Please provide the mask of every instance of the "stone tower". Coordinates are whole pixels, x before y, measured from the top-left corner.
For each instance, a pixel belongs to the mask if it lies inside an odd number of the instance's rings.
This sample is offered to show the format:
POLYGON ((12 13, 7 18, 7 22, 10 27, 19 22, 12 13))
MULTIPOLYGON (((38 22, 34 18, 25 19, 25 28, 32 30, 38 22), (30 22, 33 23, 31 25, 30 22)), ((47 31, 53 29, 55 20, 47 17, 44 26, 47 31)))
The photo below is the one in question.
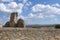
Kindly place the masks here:
POLYGON ((17 12, 13 12, 12 14, 11 12, 10 21, 10 27, 15 27, 15 26, 17 22, 18 13, 17 12))

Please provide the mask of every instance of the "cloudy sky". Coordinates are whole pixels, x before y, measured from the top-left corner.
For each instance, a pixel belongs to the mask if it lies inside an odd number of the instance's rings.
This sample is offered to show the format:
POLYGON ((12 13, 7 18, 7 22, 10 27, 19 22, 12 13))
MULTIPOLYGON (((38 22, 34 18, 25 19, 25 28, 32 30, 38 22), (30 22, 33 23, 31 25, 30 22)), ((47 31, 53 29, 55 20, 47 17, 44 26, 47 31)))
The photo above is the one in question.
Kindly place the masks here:
POLYGON ((8 20, 9 22, 10 13, 13 12, 18 12, 18 20, 20 18, 24 19, 26 25, 27 24, 60 24, 60 0, 0 0, 0 22, 3 26, 8 20))

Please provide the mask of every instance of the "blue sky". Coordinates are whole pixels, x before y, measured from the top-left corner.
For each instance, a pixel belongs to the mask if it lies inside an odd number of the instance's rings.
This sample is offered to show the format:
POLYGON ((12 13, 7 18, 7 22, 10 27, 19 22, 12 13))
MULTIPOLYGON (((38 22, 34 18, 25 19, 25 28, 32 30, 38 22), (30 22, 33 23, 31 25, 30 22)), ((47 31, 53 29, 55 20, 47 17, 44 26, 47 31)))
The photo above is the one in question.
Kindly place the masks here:
POLYGON ((60 0, 0 0, 0 22, 3 26, 7 21, 9 21, 10 16, 11 12, 18 12, 18 20, 20 18, 24 19, 26 25, 27 24, 60 24, 60 0))

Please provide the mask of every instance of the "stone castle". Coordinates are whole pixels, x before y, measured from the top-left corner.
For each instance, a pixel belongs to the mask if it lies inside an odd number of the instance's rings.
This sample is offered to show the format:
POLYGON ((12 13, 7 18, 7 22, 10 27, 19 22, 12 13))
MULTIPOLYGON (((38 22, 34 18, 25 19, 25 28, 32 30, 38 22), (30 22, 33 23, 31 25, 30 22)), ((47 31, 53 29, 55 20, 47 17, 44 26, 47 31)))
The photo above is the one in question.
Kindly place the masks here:
POLYGON ((18 19, 18 13, 17 12, 13 12, 12 14, 11 12, 10 20, 7 22, 6 23, 4 26, 5 27, 19 27, 24 28, 25 27, 24 24, 24 20, 22 19, 18 19))

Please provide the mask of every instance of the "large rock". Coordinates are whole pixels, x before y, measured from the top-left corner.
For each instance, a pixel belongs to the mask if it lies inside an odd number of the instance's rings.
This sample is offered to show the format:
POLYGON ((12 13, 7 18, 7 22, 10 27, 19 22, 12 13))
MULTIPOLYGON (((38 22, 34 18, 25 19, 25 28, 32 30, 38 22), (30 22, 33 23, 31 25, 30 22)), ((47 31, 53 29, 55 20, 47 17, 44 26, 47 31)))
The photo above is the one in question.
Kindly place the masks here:
POLYGON ((10 22, 14 22, 17 23, 18 12, 17 14, 17 12, 13 12, 12 14, 11 12, 10 21, 10 22))
POLYGON ((23 19, 19 19, 17 22, 18 17, 17 19, 18 13, 17 12, 13 12, 12 14, 11 12, 10 21, 5 24, 4 27, 21 27, 21 28, 25 27, 24 22, 24 20, 23 19))
POLYGON ((17 27, 19 27, 23 28, 24 26, 24 20, 23 19, 19 19, 17 22, 17 27))
POLYGON ((4 25, 4 27, 10 27, 10 22, 9 21, 5 23, 7 24, 4 25))
POLYGON ((12 14, 11 12, 10 21, 10 27, 16 27, 15 23, 16 24, 17 23, 17 19, 18 13, 17 12, 13 12, 12 14))
POLYGON ((12 14, 11 12, 10 21, 5 24, 4 27, 15 27, 17 22, 17 18, 18 14, 17 12, 13 12, 12 14))

